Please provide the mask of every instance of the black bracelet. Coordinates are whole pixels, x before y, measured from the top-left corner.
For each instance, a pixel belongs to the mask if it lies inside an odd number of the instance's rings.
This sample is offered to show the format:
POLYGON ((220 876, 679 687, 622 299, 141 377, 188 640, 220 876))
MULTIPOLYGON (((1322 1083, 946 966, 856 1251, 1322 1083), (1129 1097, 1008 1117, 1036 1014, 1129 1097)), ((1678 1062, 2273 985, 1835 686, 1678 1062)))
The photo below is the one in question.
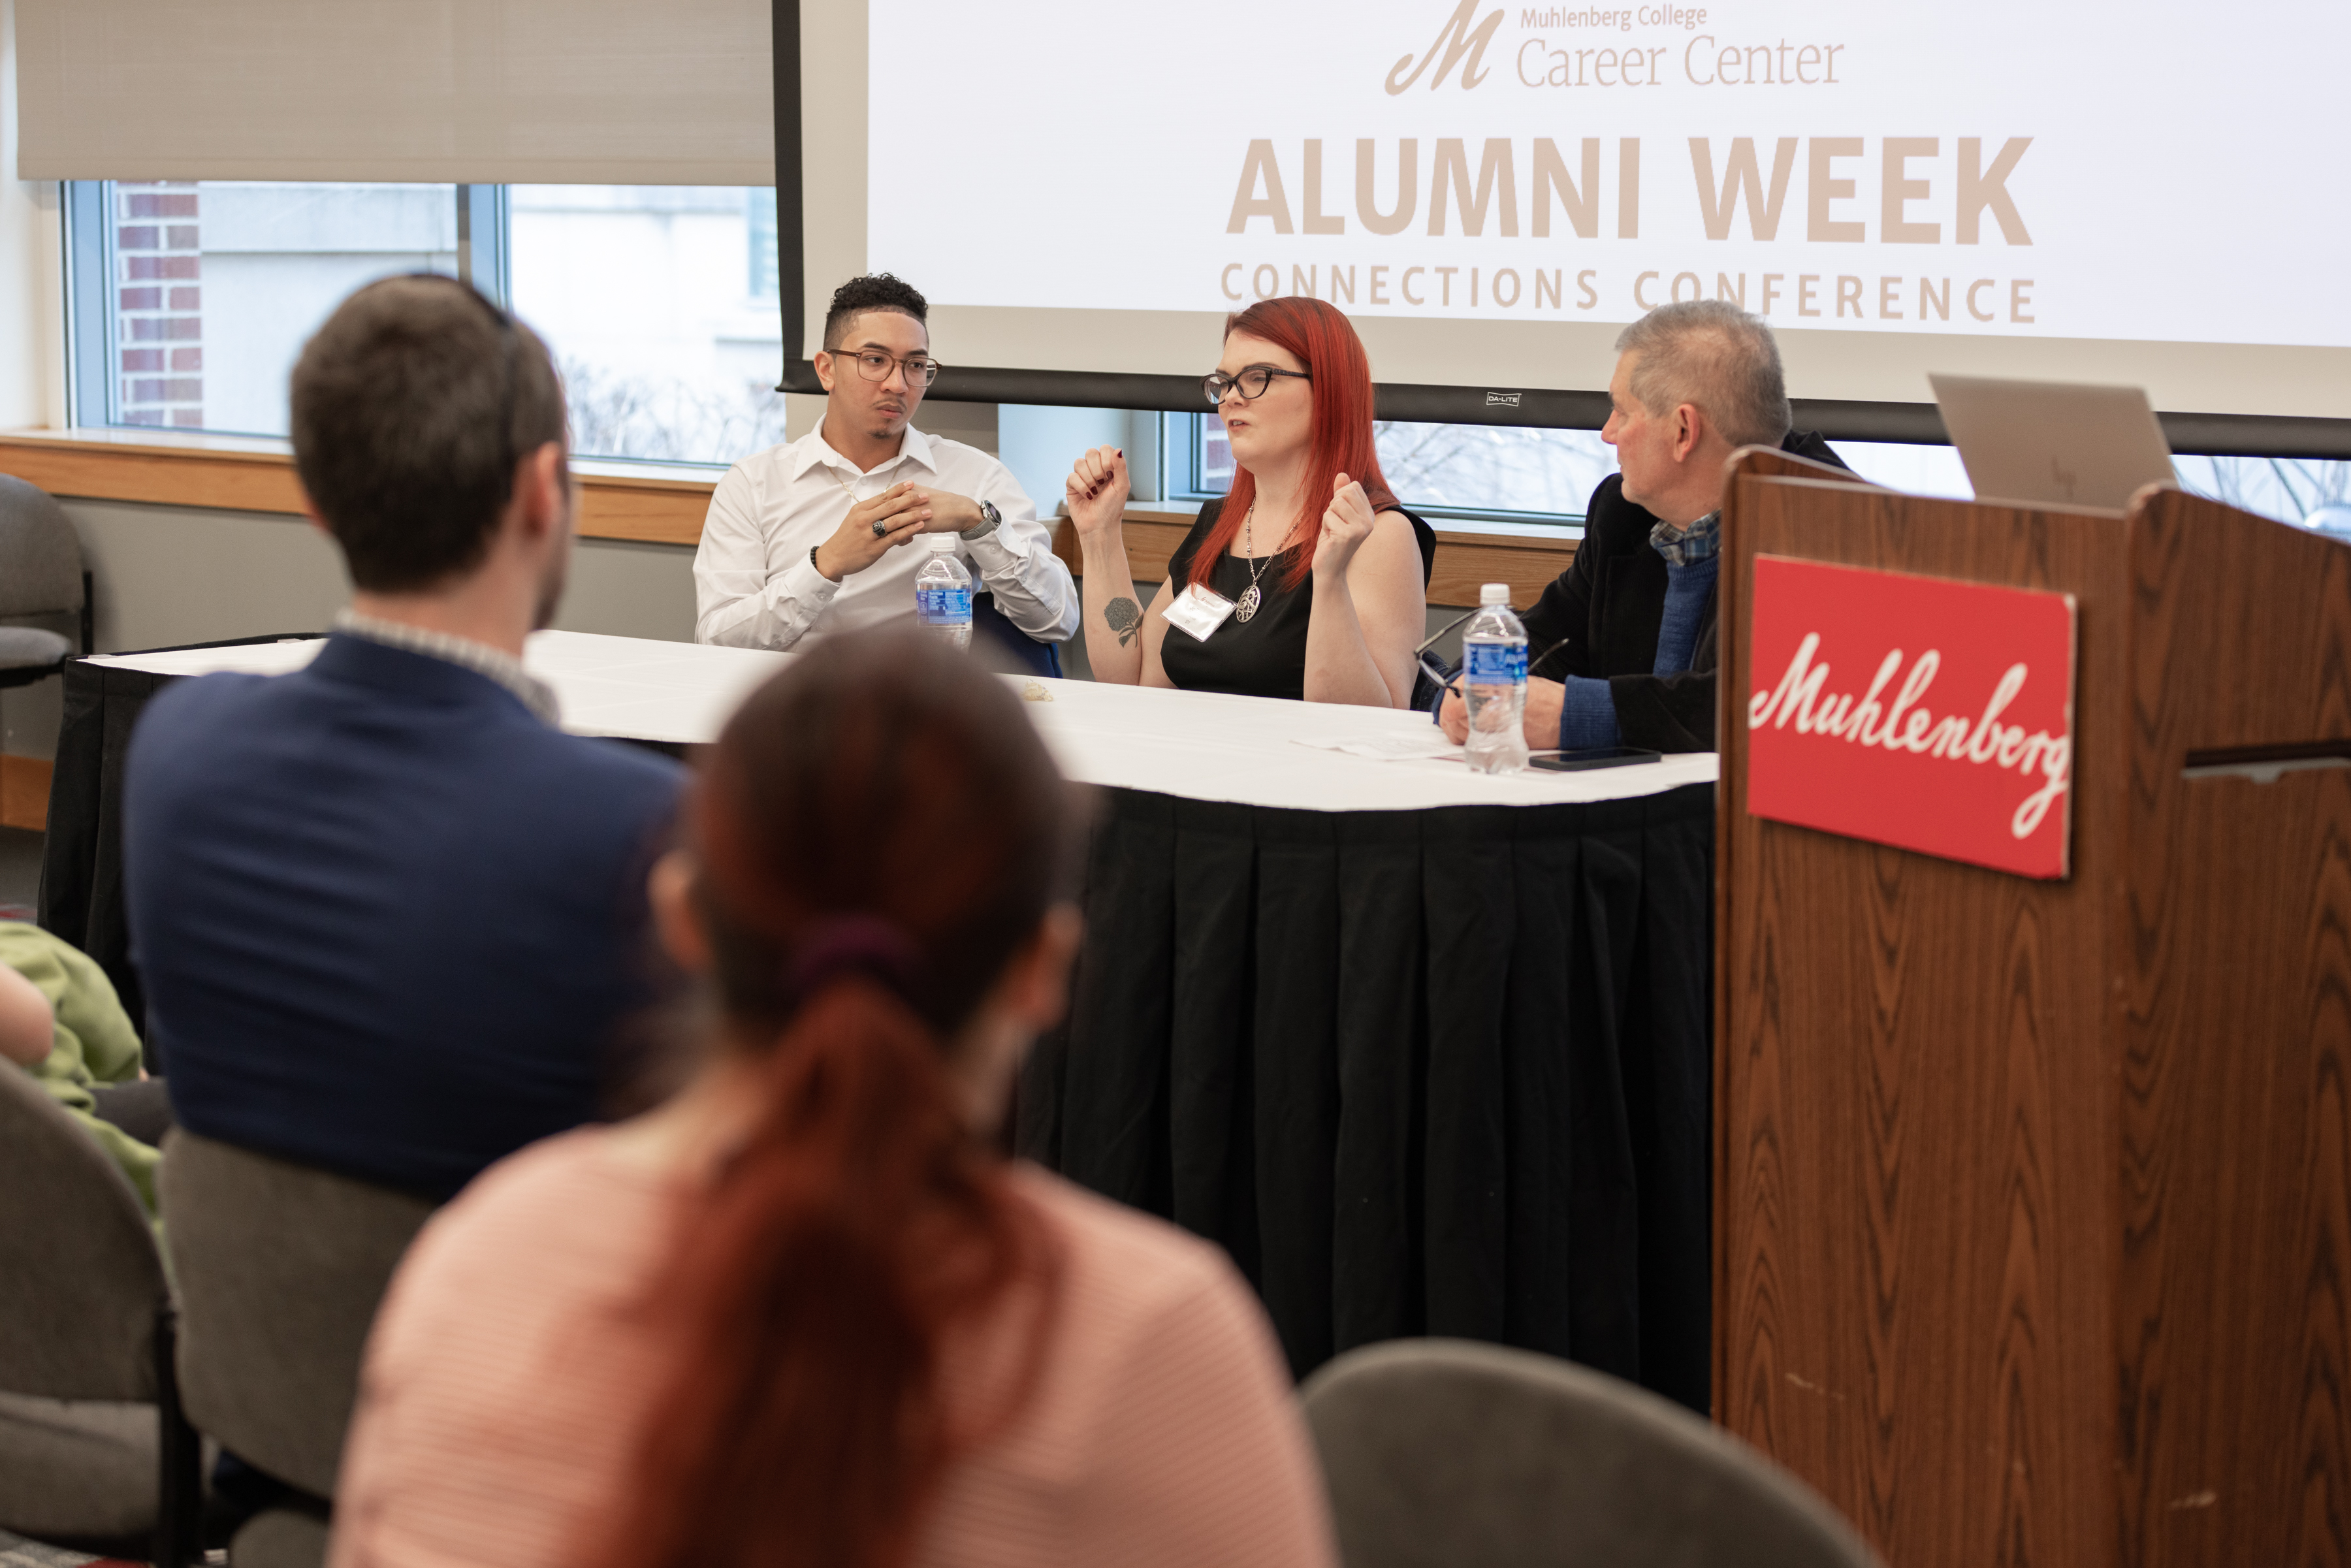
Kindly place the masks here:
MULTIPOLYGON (((809 560, 812 570, 817 570, 820 578, 825 577, 817 559, 817 551, 819 547, 811 545, 809 553, 809 560)), ((828 578, 828 581, 832 580, 828 578)))

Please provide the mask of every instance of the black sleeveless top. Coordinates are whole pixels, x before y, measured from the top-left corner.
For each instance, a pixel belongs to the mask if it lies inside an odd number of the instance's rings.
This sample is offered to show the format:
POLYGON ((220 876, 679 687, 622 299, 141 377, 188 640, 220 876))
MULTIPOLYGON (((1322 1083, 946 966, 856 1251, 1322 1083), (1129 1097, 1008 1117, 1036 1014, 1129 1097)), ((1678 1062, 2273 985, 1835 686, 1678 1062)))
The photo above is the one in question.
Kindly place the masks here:
MULTIPOLYGON (((1302 543, 1256 562, 1260 605, 1248 622, 1229 614, 1204 643, 1171 622, 1162 642, 1162 666, 1177 688, 1303 700, 1303 671, 1314 588, 1311 574, 1293 590, 1283 585, 1299 550, 1311 550, 1311 543, 1302 543)), ((1172 594, 1180 594, 1187 588, 1192 562, 1217 520, 1222 501, 1205 503, 1195 525, 1169 560, 1167 582, 1172 594)), ((1207 586, 1236 603, 1250 583, 1250 563, 1228 552, 1217 558, 1207 586)))
MULTIPOLYGON (((1248 623, 1229 615, 1204 643, 1171 623, 1162 644, 1162 667, 1179 688, 1303 700, 1303 671, 1313 589, 1311 574, 1292 591, 1280 582, 1299 550, 1312 550, 1313 534, 1306 541, 1258 562, 1260 607, 1248 623)), ((1196 522, 1170 559, 1167 579, 1173 592, 1180 594, 1186 588, 1192 561, 1221 511, 1221 499, 1204 504, 1196 522)), ((1217 559, 1208 586, 1236 603, 1250 582, 1249 563, 1227 552, 1217 559)), ((1433 565, 1436 539, 1432 528, 1415 513, 1389 503, 1380 509, 1400 511, 1414 530, 1426 586, 1433 565)))

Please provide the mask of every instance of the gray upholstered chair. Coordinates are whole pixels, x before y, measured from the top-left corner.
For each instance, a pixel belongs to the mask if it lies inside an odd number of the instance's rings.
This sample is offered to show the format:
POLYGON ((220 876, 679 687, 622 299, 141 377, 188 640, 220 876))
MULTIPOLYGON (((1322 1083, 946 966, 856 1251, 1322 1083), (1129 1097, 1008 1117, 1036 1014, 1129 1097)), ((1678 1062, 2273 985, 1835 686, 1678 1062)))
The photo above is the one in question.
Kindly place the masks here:
MULTIPOLYGON (((93 632, 89 573, 84 570, 78 537, 59 505, 45 492, 20 478, 0 474, 0 619, 78 617, 81 653, 90 653, 93 632)), ((58 632, 0 623, 0 687, 26 685, 60 671, 76 646, 58 632)))
POLYGON ((266 1509, 242 1527, 228 1549, 235 1568, 316 1568, 327 1552, 326 1505, 331 1502, 369 1329, 393 1270, 433 1207, 428 1201, 178 1131, 167 1136, 159 1179, 168 1248, 181 1301, 178 1371, 185 1409, 198 1429, 248 1464, 308 1495, 313 1505, 266 1509))
POLYGON ((148 1218, 128 1179, 99 1146, 26 1073, 0 1063, 0 1527, 31 1538, 145 1560, 152 1542, 155 1562, 174 1566, 200 1557, 201 1458, 194 1434, 180 1415, 172 1373, 172 1303, 148 1218))
POLYGON ((1870 1568, 1876 1561, 1848 1526, 1799 1482, 1708 1423, 1631 1385, 1549 1356, 1458 1340, 1409 1340, 1384 1343, 1344 1354, 1311 1376, 1301 1394, 1327 1479, 1346 1568, 1560 1568, 1572 1564, 1658 1568, 1870 1568))

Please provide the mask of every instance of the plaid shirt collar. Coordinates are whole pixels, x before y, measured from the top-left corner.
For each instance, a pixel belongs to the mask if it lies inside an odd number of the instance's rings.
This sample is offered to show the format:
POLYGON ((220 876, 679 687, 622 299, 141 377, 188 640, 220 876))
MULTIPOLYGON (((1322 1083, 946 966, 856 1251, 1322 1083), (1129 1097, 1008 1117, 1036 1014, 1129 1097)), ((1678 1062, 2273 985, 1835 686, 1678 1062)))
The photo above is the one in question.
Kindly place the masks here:
POLYGON ((540 721, 553 727, 559 722, 559 706, 552 687, 528 673, 520 662, 499 650, 466 638, 365 615, 346 608, 336 614, 331 628, 335 633, 356 636, 384 645, 455 664, 485 676, 511 692, 540 721))
POLYGON ((1720 512, 1716 510, 1680 528, 1661 521, 1654 527, 1649 537, 1651 544, 1671 567, 1679 567, 1715 557, 1719 546, 1720 512))

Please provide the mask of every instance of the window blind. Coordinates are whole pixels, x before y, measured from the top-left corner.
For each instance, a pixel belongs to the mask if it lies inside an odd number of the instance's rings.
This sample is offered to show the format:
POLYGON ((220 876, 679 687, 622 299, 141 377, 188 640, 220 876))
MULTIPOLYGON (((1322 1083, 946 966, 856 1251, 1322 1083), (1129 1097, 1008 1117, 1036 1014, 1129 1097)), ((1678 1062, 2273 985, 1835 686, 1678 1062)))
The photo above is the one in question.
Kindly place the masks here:
POLYGON ((180 179, 754 185, 774 181, 769 0, 16 0, 21 179, 180 179))

